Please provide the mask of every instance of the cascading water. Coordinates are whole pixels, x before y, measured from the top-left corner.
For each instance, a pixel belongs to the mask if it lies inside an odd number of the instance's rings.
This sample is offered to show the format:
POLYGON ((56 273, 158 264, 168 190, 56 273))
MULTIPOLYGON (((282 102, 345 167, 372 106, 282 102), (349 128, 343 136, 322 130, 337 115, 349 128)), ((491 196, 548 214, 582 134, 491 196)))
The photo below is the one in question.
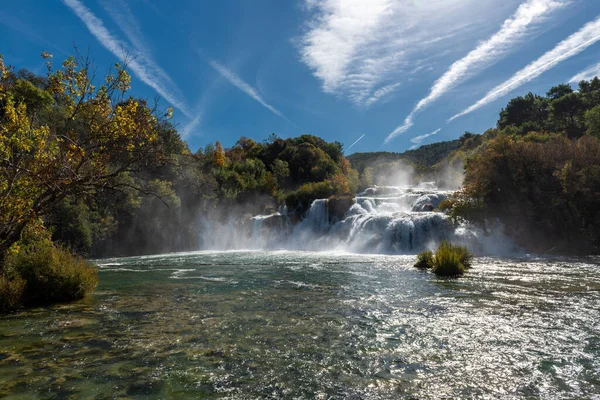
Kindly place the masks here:
POLYGON ((452 191, 437 189, 431 182, 416 186, 403 187, 385 186, 372 186, 356 196, 350 206, 346 202, 345 209, 340 210, 340 204, 326 199, 316 199, 298 222, 298 216, 283 206, 273 214, 255 216, 248 220, 230 220, 213 225, 212 235, 204 243, 204 248, 226 250, 238 249, 269 250, 285 249, 290 250, 330 251, 389 254, 413 254, 426 249, 432 249, 444 239, 465 244, 473 251, 480 254, 511 253, 514 249, 499 231, 491 236, 470 225, 455 226, 446 214, 436 211, 440 203, 451 195, 452 191))
POLYGON ((299 239, 299 242, 287 243, 293 248, 309 250, 338 250, 368 253, 411 253, 422 250, 426 246, 454 236, 455 229, 444 213, 432 212, 451 192, 422 187, 406 188, 384 186, 370 188, 361 193, 354 199, 354 203, 346 213, 342 221, 333 221, 327 208, 327 200, 321 199, 314 202, 303 221, 295 227, 290 239, 299 239))
POLYGON ((346 210, 342 219, 338 219, 339 211, 336 204, 326 199, 316 199, 301 220, 295 224, 291 223, 293 215, 286 207, 281 207, 278 212, 268 215, 260 215, 253 217, 241 241, 239 231, 233 235, 237 238, 237 249, 287 249, 321 251, 344 251, 361 253, 412 254, 427 248, 432 248, 442 240, 450 240, 467 244, 475 251, 486 252, 482 240, 486 235, 471 226, 455 227, 444 213, 436 211, 440 203, 451 195, 451 191, 439 190, 430 182, 412 187, 376 186, 369 188, 355 197, 351 206, 346 210))

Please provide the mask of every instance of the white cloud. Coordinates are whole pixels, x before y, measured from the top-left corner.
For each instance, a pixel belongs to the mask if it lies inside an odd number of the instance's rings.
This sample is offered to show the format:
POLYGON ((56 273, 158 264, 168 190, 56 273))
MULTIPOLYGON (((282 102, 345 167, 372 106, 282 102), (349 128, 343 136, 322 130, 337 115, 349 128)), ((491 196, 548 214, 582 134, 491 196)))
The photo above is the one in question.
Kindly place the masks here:
POLYGON ((158 66, 153 57, 149 46, 143 34, 140 26, 126 2, 121 0, 101 0, 102 5, 123 32, 133 47, 134 54, 131 55, 135 57, 140 57, 148 61, 149 66, 152 68, 152 72, 168 83, 174 85, 173 81, 163 69, 158 66))
POLYGON ((497 0, 429 0, 425 1, 403 0, 305 0, 305 4, 311 14, 306 33, 301 37, 300 46, 301 59, 322 83, 324 91, 346 98, 360 106, 373 105, 382 98, 378 88, 388 88, 387 96, 398 87, 402 79, 406 79, 423 58, 438 57, 448 48, 447 41, 460 33, 462 37, 469 36, 466 30, 490 21, 483 15, 492 13, 492 17, 519 0, 508 0, 499 5, 497 0))
POLYGON ((410 140, 410 141, 415 144, 409 149, 414 149, 418 147, 424 139, 433 136, 437 134, 441 131, 441 128, 438 128, 438 129, 430 133, 421 135, 414 137, 410 140))
POLYGON ((415 113, 413 110, 410 115, 406 117, 402 125, 399 126, 393 131, 388 135, 384 141, 384 143, 389 143, 392 139, 401 134, 406 132, 407 131, 414 125, 413 118, 413 117, 415 113))
POLYGON ((416 114, 424 109, 463 81, 478 73, 503 57, 528 34, 534 25, 544 21, 551 12, 566 5, 567 1, 547 0, 528 0, 521 4, 512 16, 506 19, 499 30, 488 39, 482 42, 464 57, 453 63, 447 71, 433 84, 428 95, 419 101, 407 118, 385 139, 385 143, 410 129, 414 124, 413 120, 416 114))
POLYGON ((190 136, 190 134, 194 132, 199 125, 201 124, 203 117, 203 112, 201 111, 197 111, 196 116, 192 119, 185 125, 181 131, 182 136, 184 139, 190 136))
POLYGON ((593 79, 595 77, 600 77, 600 64, 596 64, 589 67, 588 68, 572 77, 569 81, 569 83, 578 83, 584 80, 588 81, 593 79))
POLYGON ((388 85, 384 86, 374 92, 364 103, 365 106, 368 107, 378 102, 383 99, 386 99, 402 84, 398 83, 388 85))
POLYGON ((531 63, 511 77, 510 79, 491 90, 480 100, 460 113, 453 116, 449 121, 451 121, 474 111, 498 99, 524 84, 534 79, 563 61, 575 55, 580 53, 593 44, 600 40, 600 16, 584 26, 578 31, 561 42, 553 49, 549 51, 535 61, 531 63))
POLYGON ((189 118, 193 117, 184 101, 177 96, 170 79, 164 77, 167 75, 155 64, 147 54, 132 51, 132 46, 116 37, 108 31, 103 22, 97 17, 82 3, 78 0, 63 0, 64 4, 70 8, 86 26, 92 35, 108 50, 119 59, 128 59, 127 67, 139 78, 139 79, 152 88, 160 95, 189 118), (133 54, 135 58, 129 59, 133 54))
POLYGON ((232 84, 252 98, 269 110, 273 113, 287 120, 287 118, 278 110, 274 107, 268 103, 258 94, 257 90, 244 81, 232 71, 224 66, 218 62, 213 60, 208 60, 208 62, 211 66, 215 70, 232 84))
POLYGON ((514 14, 504 22, 500 30, 487 40, 481 43, 466 56, 453 64, 446 73, 435 82, 429 95, 420 101, 415 108, 415 111, 419 111, 426 107, 460 82, 502 57, 516 44, 520 42, 534 24, 544 21, 551 12, 566 5, 566 3, 554 0, 529 0, 520 5, 514 14))

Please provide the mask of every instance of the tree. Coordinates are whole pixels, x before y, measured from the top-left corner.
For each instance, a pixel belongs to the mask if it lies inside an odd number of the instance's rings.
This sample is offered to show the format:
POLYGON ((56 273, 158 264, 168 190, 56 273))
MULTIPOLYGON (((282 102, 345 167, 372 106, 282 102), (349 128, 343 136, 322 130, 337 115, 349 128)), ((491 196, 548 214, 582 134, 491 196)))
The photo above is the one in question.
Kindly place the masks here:
POLYGON ((500 130, 510 126, 521 128, 519 133, 524 134, 531 130, 544 130, 548 112, 548 99, 529 93, 524 97, 520 96, 510 100, 506 107, 501 112, 497 125, 500 130))
POLYGON ((571 93, 573 93, 573 90, 569 84, 559 84, 559 85, 552 87, 546 94, 548 98, 552 100, 560 98, 571 93))
MULTIPOLYGON (((57 71, 48 60, 48 85, 44 91, 22 80, 12 79, 10 70, 0 61, 0 261, 9 248, 19 240, 24 229, 49 213, 53 207, 69 196, 80 198, 94 195, 101 191, 133 189, 148 193, 152 192, 151 188, 138 187, 130 180, 120 178, 125 175, 138 173, 151 165, 158 165, 169 161, 162 150, 163 142, 156 130, 161 121, 156 115, 156 109, 151 109, 144 101, 125 96, 131 84, 129 75, 121 65, 116 64, 115 71, 109 72, 100 86, 95 87, 93 69, 89 59, 69 57, 57 71), (42 119, 35 110, 46 106, 50 115, 42 119)), ((47 53, 43 53, 44 58, 51 58, 47 53)))
POLYGON ((579 84, 579 92, 583 99, 588 109, 598 105, 600 105, 600 80, 598 77, 594 77, 591 81, 581 81, 579 84))
POLYGON ((587 128, 587 134, 596 137, 600 139, 600 105, 599 105, 587 111, 585 115, 585 124, 587 128))
POLYGON ((276 159, 271 165, 271 169, 272 173, 276 180, 279 186, 283 186, 283 184, 286 178, 289 177, 290 173, 289 167, 287 162, 279 159, 276 159))
POLYGON ((579 118, 584 109, 584 104, 579 94, 572 92, 550 101, 550 117, 554 124, 554 129, 558 131, 562 130, 566 131, 569 137, 579 137, 584 133, 579 118))
POLYGON ((222 146, 218 140, 215 144, 213 160, 213 164, 218 167, 224 167, 225 163, 225 154, 222 146))

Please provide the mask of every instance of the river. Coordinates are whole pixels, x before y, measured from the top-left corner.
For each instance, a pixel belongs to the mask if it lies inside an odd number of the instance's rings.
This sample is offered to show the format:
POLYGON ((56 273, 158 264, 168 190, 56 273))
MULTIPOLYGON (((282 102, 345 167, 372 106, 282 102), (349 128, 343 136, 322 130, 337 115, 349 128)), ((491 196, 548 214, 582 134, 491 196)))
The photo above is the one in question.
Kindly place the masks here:
POLYGON ((0 317, 0 397, 17 399, 34 398, 138 398, 325 399, 472 398, 499 399, 600 399, 600 258, 476 257, 473 268, 461 279, 438 279, 434 274, 413 269, 414 255, 381 255, 292 251, 202 251, 154 256, 94 260, 99 267, 100 286, 94 294, 77 303, 34 309, 0 317))

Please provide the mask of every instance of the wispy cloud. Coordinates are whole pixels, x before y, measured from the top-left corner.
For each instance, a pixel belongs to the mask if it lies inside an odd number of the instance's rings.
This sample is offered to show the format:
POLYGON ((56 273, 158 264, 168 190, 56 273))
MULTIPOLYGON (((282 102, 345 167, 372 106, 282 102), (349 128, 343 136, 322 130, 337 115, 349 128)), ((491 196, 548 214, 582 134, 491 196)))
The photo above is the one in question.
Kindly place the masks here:
POLYGON ((9 28, 21 34, 20 38, 25 38, 35 43, 42 44, 47 47, 47 50, 54 49, 64 54, 68 54, 64 50, 57 47, 55 43, 53 43, 40 35, 36 32, 34 27, 27 24, 20 20, 16 15, 10 14, 0 10, 0 24, 5 25, 9 28))
POLYGON ((309 15, 306 32, 300 39, 300 51, 301 59, 322 83, 323 90, 347 99, 359 106, 371 106, 390 94, 399 87, 403 80, 410 79, 411 73, 422 58, 441 57, 444 50, 448 50, 447 41, 460 34, 462 38, 472 39, 476 27, 483 23, 487 23, 506 7, 520 0, 506 0, 499 5, 497 0, 438 0, 418 1, 396 0, 304 0, 309 15))
POLYGON ((144 36, 141 28, 137 20, 126 2, 121 0, 100 0, 103 7, 117 24, 132 45, 135 53, 131 56, 140 57, 148 61, 156 75, 160 76, 164 81, 174 85, 173 81, 163 69, 158 66, 154 59, 149 45, 144 36))
POLYGON ((232 84, 269 110, 276 115, 283 118, 287 120, 284 114, 268 103, 264 100, 254 88, 244 81, 237 75, 232 71, 218 62, 213 60, 207 59, 209 65, 232 84))
POLYGON ((470 113, 498 99, 524 84, 534 79, 563 61, 575 55, 580 53, 593 44, 600 40, 600 17, 599 17, 585 25, 578 31, 561 42, 553 49, 546 53, 538 59, 519 71, 508 80, 490 91, 480 100, 463 111, 453 116, 449 121, 470 113))
POLYGON ((600 62, 599 64, 593 65, 581 72, 572 77, 569 81, 569 83, 578 83, 582 81, 582 80, 586 80, 587 81, 592 79, 595 77, 600 77, 600 62))
POLYGON ((414 137, 410 140, 414 145, 410 147, 411 150, 416 148, 419 147, 422 141, 427 138, 433 136, 437 134, 441 131, 441 128, 438 128, 438 129, 430 133, 414 137))
POLYGON ((109 51, 115 56, 120 59, 128 59, 127 66, 139 79, 152 88, 160 95, 189 118, 194 118, 183 100, 175 93, 177 92, 173 87, 172 82, 160 68, 154 63, 149 55, 135 50, 139 48, 119 39, 109 32, 102 21, 97 17, 79 0, 63 0, 63 3, 71 9, 86 26, 92 35, 109 51), (132 55, 135 57, 129 59, 132 55))
POLYGON ((383 99, 389 98, 392 93, 402 84, 396 83, 394 84, 386 85, 379 89, 374 92, 364 103, 365 106, 368 107, 378 102, 383 99))
POLYGON ((201 111, 197 111, 195 117, 193 118, 185 125, 181 131, 182 136, 184 139, 190 136, 190 134, 194 132, 198 127, 201 123, 204 116, 204 113, 201 111))
POLYGON ((391 132, 385 140, 385 143, 410 129, 414 124, 414 116, 459 84, 485 69, 504 56, 519 43, 530 31, 532 27, 546 20, 550 13, 566 5, 567 1, 549 0, 528 0, 521 4, 512 16, 506 19, 499 30, 488 39, 482 42, 464 57, 453 63, 447 71, 433 84, 428 95, 420 100, 401 125, 391 132))
POLYGON ((361 136, 346 149, 346 151, 350 150, 350 149, 366 136, 366 134, 364 134, 361 136))

